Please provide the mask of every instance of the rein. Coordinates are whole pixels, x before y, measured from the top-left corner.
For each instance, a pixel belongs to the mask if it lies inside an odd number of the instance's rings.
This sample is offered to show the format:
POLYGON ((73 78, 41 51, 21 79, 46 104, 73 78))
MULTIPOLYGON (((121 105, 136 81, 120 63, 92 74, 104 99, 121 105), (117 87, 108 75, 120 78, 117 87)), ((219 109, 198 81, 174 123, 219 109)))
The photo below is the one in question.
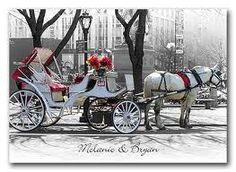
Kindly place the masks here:
POLYGON ((193 72, 192 73, 198 84, 198 86, 201 86, 203 84, 202 80, 199 75, 201 75, 197 73, 195 69, 193 69, 189 71, 193 72))
POLYGON ((211 70, 212 74, 209 81, 214 85, 217 87, 218 85, 219 87, 219 85, 222 81, 222 79, 216 74, 215 73, 211 68, 211 70), (219 82, 216 84, 212 82, 212 79, 214 75, 218 80, 219 82))

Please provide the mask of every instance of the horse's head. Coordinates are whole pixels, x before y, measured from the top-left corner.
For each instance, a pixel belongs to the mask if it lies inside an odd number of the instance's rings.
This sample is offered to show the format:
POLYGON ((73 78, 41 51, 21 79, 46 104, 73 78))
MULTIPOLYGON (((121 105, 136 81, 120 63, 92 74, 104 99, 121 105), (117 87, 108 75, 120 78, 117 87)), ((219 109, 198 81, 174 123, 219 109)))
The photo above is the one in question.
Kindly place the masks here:
POLYGON ((218 64, 216 65, 212 68, 211 69, 212 74, 209 81, 211 82, 209 83, 211 83, 217 87, 219 86, 223 86, 224 87, 223 83, 224 84, 222 81, 223 81, 221 77, 222 73, 220 70, 220 68, 218 64))

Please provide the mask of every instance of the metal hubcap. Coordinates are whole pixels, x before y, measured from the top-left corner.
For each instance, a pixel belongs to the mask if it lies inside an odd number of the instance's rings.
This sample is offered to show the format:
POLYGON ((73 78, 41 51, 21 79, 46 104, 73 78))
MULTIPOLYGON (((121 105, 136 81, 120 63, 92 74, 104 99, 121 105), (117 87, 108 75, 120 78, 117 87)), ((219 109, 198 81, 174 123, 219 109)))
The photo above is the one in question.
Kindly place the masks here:
POLYGON ((29 112, 29 108, 25 106, 21 108, 21 112, 23 115, 27 115, 29 112))

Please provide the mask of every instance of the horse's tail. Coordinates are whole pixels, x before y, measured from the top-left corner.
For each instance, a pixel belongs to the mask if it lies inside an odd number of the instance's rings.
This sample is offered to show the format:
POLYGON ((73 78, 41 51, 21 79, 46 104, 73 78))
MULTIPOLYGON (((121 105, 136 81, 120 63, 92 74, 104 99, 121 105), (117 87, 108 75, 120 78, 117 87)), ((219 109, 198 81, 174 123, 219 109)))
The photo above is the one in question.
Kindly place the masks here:
POLYGON ((150 81, 149 82, 148 77, 149 79, 148 75, 144 80, 144 89, 143 87, 144 94, 144 98, 151 97, 151 93, 152 95, 151 90, 149 83, 150 81))

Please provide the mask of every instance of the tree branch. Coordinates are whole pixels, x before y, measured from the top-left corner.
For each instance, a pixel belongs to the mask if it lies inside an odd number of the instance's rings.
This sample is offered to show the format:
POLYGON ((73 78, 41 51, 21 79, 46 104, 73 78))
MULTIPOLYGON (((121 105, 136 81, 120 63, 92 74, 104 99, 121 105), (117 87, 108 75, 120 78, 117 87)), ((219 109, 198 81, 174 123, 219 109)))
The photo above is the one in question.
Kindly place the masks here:
POLYGON ((35 24, 33 24, 31 19, 28 15, 26 9, 22 9, 21 11, 21 9, 17 9, 20 13, 21 14, 25 17, 26 21, 27 22, 32 33, 32 35, 35 34, 36 30, 35 32, 35 27, 33 25, 35 24))
POLYGON ((129 30, 130 30, 130 29, 135 21, 139 15, 141 11, 139 10, 138 9, 130 20, 127 25, 127 28, 125 29, 129 30))
POLYGON ((115 13, 116 17, 123 26, 125 29, 127 27, 127 23, 126 22, 119 13, 118 9, 115 9, 115 13))
POLYGON ((58 10, 60 11, 56 14, 48 21, 42 26, 42 32, 43 32, 51 25, 62 15, 65 10, 66 9, 60 9, 62 10, 58 10))
POLYGON ((71 25, 66 34, 62 40, 59 44, 54 52, 54 56, 57 57, 63 48, 67 43, 70 39, 76 28, 77 24, 78 23, 81 11, 81 9, 77 9, 73 20, 71 25))
POLYGON ((35 28, 36 25, 36 22, 35 13, 33 9, 29 9, 30 17, 31 21, 35 28))
POLYGON ((42 31, 43 24, 46 12, 46 10, 45 9, 41 9, 37 20, 36 31, 39 32, 40 36, 44 31, 42 31))

